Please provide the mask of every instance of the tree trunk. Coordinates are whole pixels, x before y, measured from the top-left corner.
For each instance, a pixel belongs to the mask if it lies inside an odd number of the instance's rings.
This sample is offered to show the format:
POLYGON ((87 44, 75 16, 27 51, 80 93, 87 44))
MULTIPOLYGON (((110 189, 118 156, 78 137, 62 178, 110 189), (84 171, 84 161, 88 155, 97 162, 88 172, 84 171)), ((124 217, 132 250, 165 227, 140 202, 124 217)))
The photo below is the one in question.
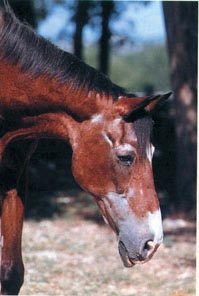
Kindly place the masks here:
POLYGON ((76 12, 74 18, 76 29, 75 28, 74 39, 74 54, 81 59, 83 59, 84 55, 83 54, 83 29, 86 24, 87 24, 88 20, 88 10, 90 6, 90 1, 84 1, 78 0, 77 3, 76 12))
POLYGON ((194 209, 196 201, 196 145, 197 97, 197 43, 198 15, 197 17, 198 7, 197 2, 185 1, 175 1, 171 2, 167 1, 163 1, 163 5, 165 20, 167 35, 169 58, 170 60, 171 82, 174 93, 174 97, 176 146, 176 192, 174 200, 174 205, 176 210, 185 212, 194 209))
POLYGON ((101 37, 99 43, 99 70, 105 74, 108 74, 109 70, 110 52, 110 43, 111 33, 109 25, 111 15, 112 15, 114 7, 114 2, 112 1, 101 1, 101 10, 102 8, 101 17, 102 25, 101 33, 101 37))

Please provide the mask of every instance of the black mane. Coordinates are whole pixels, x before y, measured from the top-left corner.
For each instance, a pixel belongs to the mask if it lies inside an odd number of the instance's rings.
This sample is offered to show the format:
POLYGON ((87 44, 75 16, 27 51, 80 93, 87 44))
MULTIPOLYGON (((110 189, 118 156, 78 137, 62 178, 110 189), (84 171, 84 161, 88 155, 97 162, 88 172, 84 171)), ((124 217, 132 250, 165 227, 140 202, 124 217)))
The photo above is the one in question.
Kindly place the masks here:
POLYGON ((31 73, 33 76, 46 75, 49 77, 58 79, 60 83, 68 82, 75 89, 82 87, 102 93, 103 92, 112 95, 115 99, 120 95, 126 94, 124 89, 112 83, 110 79, 95 69, 87 65, 75 56, 60 49, 42 37, 37 35, 28 25, 22 23, 16 18, 12 12, 6 10, 0 9, 0 48, 1 58, 5 59, 10 63, 19 65, 22 71, 31 73))

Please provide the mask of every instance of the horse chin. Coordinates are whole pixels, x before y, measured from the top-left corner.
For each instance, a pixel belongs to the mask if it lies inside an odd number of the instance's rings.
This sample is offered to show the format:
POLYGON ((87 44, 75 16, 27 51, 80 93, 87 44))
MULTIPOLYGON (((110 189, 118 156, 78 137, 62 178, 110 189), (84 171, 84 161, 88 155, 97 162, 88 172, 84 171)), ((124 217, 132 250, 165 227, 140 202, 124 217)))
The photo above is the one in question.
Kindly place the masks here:
POLYGON ((128 253, 126 249, 126 248, 123 243, 122 244, 120 240, 118 247, 119 253, 123 263, 125 267, 133 267, 135 264, 129 257, 128 253))
POLYGON ((127 254, 125 256, 121 256, 122 261, 125 267, 129 268, 135 266, 133 265, 137 264, 130 260, 130 259, 127 254))

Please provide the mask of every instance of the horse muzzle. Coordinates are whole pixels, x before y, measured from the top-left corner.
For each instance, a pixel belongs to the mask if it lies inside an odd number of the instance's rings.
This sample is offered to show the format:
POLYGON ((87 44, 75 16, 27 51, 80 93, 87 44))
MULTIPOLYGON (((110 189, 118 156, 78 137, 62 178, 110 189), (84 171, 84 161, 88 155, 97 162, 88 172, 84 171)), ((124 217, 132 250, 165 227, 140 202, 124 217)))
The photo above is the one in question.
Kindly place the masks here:
POLYGON ((132 267, 137 264, 143 264, 147 262, 151 259, 158 248, 160 244, 158 243, 153 242, 152 240, 148 240, 142 243, 139 249, 136 250, 134 249, 129 251, 124 243, 120 239, 118 247, 121 258, 125 267, 132 267))

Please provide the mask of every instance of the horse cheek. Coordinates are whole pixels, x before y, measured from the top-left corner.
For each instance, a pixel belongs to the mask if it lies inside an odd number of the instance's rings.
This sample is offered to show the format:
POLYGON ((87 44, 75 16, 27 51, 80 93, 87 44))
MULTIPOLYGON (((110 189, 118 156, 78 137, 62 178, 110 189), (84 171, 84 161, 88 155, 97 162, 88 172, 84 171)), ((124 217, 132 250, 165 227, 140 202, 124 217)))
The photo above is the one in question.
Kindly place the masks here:
POLYGON ((111 171, 109 167, 109 164, 104 156, 105 154, 101 154, 96 151, 88 155, 86 151, 78 149, 78 151, 73 153, 72 164, 72 169, 73 175, 77 183, 86 191, 87 191, 93 195, 99 197, 103 196, 114 189, 111 171))

